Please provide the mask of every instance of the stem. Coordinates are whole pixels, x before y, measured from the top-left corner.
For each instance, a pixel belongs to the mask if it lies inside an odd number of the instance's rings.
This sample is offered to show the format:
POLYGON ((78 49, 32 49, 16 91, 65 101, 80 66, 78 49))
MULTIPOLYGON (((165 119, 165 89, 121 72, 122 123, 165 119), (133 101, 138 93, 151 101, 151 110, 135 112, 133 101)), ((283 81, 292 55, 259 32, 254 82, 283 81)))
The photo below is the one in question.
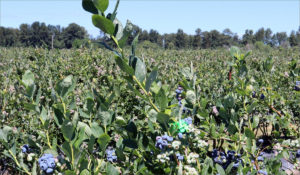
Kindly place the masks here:
POLYGON ((22 167, 21 166, 19 162, 15 156, 10 149, 9 152, 13 158, 17 165, 19 167, 23 169, 26 173, 26 174, 30 175, 32 174, 28 172, 27 169, 25 169, 22 167))
POLYGON ((71 143, 69 143, 69 144, 71 151, 71 157, 72 161, 71 161, 73 168, 75 168, 76 171, 75 165, 74 167, 74 151, 71 143))
POLYGON ((50 140, 48 130, 46 131, 47 143, 50 148, 51 150, 52 148, 52 147, 50 143, 50 140))
POLYGON ((136 76, 133 75, 133 79, 143 91, 145 95, 146 93, 147 97, 147 98, 154 109, 158 112, 160 112, 160 111, 157 107, 152 101, 149 97, 150 97, 150 95, 145 89, 139 81, 140 80, 137 80, 136 76))

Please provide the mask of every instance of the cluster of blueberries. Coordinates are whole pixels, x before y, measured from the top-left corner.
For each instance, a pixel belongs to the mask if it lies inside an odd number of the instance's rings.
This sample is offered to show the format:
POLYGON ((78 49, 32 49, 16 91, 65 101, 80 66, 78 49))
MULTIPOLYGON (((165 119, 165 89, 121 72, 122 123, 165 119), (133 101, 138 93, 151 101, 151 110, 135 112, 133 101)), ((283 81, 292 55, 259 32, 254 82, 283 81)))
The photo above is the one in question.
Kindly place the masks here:
POLYGON ((172 136, 164 135, 162 136, 157 136, 156 139, 155 147, 156 147, 162 150, 166 147, 168 146, 168 142, 172 142, 173 141, 173 137, 172 136))
POLYGON ((117 156, 115 154, 115 150, 113 149, 114 148, 109 146, 106 150, 106 154, 107 158, 108 161, 113 162, 117 161, 117 156))
POLYGON ((227 154, 226 154, 223 152, 221 152, 216 149, 214 149, 211 156, 212 156, 214 162, 220 165, 225 169, 229 166, 228 165, 234 162, 233 168, 237 168, 241 165, 239 164, 243 165, 243 160, 242 162, 241 156, 240 154, 236 154, 236 152, 232 150, 227 151, 227 154))
POLYGON ((22 153, 28 153, 32 151, 32 149, 30 148, 28 144, 26 144, 21 147, 22 153))
MULTIPOLYGON (((252 98, 257 98, 257 96, 256 91, 252 91, 252 98)), ((263 100, 264 100, 265 96, 263 93, 260 95, 260 99, 263 100)))
POLYGON ((183 119, 188 125, 192 124, 193 120, 191 117, 188 117, 183 119))
POLYGON ((49 174, 53 173, 54 170, 56 166, 54 156, 51 154, 44 154, 40 159, 39 157, 38 162, 41 169, 42 170, 47 174, 49 174))

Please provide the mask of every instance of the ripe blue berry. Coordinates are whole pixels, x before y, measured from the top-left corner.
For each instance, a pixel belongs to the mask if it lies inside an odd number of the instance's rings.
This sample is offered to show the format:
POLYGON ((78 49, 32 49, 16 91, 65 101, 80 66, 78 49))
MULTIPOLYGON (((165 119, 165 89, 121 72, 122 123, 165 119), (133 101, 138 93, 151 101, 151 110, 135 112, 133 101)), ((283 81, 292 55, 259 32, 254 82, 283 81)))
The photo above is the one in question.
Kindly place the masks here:
POLYGON ((263 139, 259 139, 258 142, 260 144, 261 144, 265 141, 263 139))
POLYGON ((256 92, 254 90, 252 93, 252 97, 255 98, 256 96, 256 92))
POLYGON ((264 100, 265 96, 263 93, 262 93, 260 97, 261 100, 264 100))
POLYGON ((30 151, 29 145, 28 144, 24 144, 26 145, 23 145, 21 149, 22 151, 22 153, 26 153, 30 151))
POLYGON ((298 149, 296 155, 297 158, 300 158, 300 149, 298 149))
POLYGON ((261 170, 258 171, 259 174, 267 175, 269 174, 265 171, 261 170))
POLYGON ((53 173, 54 169, 53 171, 53 168, 48 168, 46 171, 47 174, 53 173))
POLYGON ((259 161, 263 161, 265 159, 261 156, 258 156, 257 159, 259 161))
POLYGON ((183 138, 183 134, 182 133, 178 133, 178 138, 181 139, 183 138))

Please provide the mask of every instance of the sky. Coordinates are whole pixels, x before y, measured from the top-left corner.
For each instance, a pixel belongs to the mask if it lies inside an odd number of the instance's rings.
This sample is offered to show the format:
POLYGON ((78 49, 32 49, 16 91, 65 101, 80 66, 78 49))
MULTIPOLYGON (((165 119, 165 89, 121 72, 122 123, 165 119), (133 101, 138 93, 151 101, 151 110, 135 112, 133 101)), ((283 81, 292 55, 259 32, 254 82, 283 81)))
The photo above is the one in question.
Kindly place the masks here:
MULTIPOLYGON (((146 30, 155 29, 161 34, 168 33, 176 33, 179 28, 189 34, 194 34, 196 29, 199 28, 203 31, 209 31, 215 29, 221 32, 227 28, 242 37, 246 29, 252 29, 256 32, 260 27, 269 28, 274 32, 287 32, 288 34, 293 30, 298 30, 300 23, 300 0, 243 0, 162 0, 121 0, 118 11, 118 18, 125 26, 127 18, 133 23, 146 30)), ((36 21, 45 22, 46 24, 59 25, 64 27, 73 22, 85 27, 89 34, 96 38, 99 34, 99 29, 93 26, 90 13, 83 10, 81 6, 81 0, 0 0, 0 26, 17 28, 23 23, 31 24, 36 21)), ((106 13, 112 12, 116 2, 115 0, 110 0, 109 8, 106 13)))

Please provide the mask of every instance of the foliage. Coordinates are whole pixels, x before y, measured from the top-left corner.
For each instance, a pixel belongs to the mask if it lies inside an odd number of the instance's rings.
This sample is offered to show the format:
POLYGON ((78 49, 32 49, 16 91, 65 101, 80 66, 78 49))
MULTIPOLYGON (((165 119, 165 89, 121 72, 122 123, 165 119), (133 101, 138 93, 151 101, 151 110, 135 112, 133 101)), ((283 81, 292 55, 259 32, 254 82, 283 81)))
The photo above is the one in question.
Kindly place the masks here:
POLYGON ((201 50, 195 51, 148 49, 137 47, 139 34, 133 39, 130 52, 124 46, 132 29, 132 25, 129 21, 123 29, 116 19, 117 0, 115 10, 105 16, 108 0, 83 0, 83 8, 93 14, 92 20, 95 26, 104 31, 113 42, 116 47, 110 47, 102 42, 106 49, 48 50, 40 49, 0 48, 1 76, 0 104, 2 125, 0 129, 0 160, 15 170, 14 174, 40 174, 44 171, 67 174, 201 174, 226 174, 235 173, 242 174, 263 172, 283 174, 281 158, 297 163, 296 151, 299 147, 299 112, 300 104, 299 91, 293 90, 300 73, 299 61, 300 53, 293 49, 273 50, 269 53, 259 52, 246 52, 234 46, 229 50, 201 50), (226 160, 231 157, 240 162, 237 166, 233 161, 229 164, 220 161, 212 152, 226 152, 226 160), (262 160, 262 153, 268 150, 276 152, 272 158, 262 160), (289 157, 289 151, 296 156, 289 157), (231 78, 227 78, 230 70, 231 78), (23 145, 27 145, 24 153, 23 145))

